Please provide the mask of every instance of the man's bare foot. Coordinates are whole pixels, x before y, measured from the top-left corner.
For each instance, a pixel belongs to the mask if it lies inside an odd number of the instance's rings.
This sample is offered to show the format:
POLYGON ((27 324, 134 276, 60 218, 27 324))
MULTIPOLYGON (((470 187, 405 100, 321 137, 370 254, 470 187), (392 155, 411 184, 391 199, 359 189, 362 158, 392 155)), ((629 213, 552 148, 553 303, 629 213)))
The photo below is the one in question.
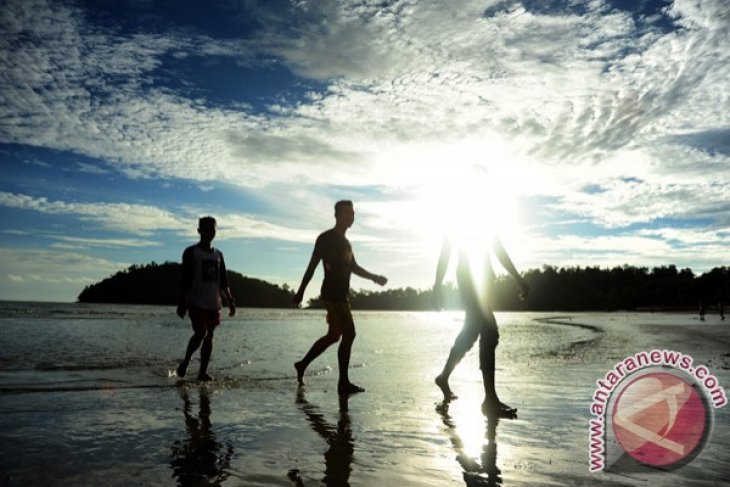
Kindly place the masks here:
POLYGON ((183 378, 185 377, 188 364, 187 362, 183 361, 178 367, 176 370, 176 373, 178 377, 183 378))
POLYGON ((450 401, 458 398, 452 391, 449 386, 447 379, 440 375, 435 378, 436 385, 441 389, 444 396, 444 401, 450 401))
POLYGON ((204 382, 214 381, 213 377, 206 373, 203 373, 198 375, 198 380, 204 382))
POLYGON ((361 387, 351 383, 344 384, 338 384, 338 394, 343 395, 347 395, 357 393, 365 392, 365 389, 361 387))
POLYGON ((488 417, 493 417, 507 419, 517 419, 517 409, 513 408, 506 404, 499 401, 495 402, 489 402, 485 401, 482 405, 482 413, 488 417))
POLYGON ((297 379, 300 386, 304 386, 303 377, 306 367, 300 362, 295 362, 294 366, 297 372, 297 379))

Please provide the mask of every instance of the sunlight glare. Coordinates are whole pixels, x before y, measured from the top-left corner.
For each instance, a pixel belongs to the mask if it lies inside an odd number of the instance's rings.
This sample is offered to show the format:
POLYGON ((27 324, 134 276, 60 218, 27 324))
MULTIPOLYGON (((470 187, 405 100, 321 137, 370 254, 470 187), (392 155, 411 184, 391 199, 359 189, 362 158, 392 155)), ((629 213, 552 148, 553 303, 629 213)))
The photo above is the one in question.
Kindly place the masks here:
POLYGON ((453 163, 446 170, 432 171, 424 177, 417 201, 417 208, 428 218, 423 230, 424 239, 428 241, 429 247, 433 247, 433 241, 448 238, 463 248, 470 248, 474 250, 471 254, 483 253, 487 244, 496 236, 510 239, 519 225, 519 214, 517 210, 517 199, 520 182, 519 173, 514 166, 506 163, 499 167, 488 168, 486 164, 470 163, 453 163))

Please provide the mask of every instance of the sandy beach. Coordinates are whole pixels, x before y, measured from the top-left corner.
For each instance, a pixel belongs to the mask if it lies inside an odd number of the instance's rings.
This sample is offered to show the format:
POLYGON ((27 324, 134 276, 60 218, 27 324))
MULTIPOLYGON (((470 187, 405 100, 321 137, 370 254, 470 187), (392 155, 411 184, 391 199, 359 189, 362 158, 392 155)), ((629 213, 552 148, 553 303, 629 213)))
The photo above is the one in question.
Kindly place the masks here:
POLYGON ((462 322, 460 313, 354 313, 358 329, 350 376, 368 390, 342 401, 336 393, 336 352, 330 349, 307 371, 305 389, 297 388, 292 365, 325 329, 321 311, 246 310, 219 329, 211 370, 217 380, 207 384, 179 380, 173 373, 190 331, 168 308, 47 306, 31 311, 29 305, 2 310, 3 344, 0 361, 0 429, 4 438, 0 450, 0 485, 246 485, 448 486, 453 485, 555 486, 722 485, 730 473, 730 417, 727 407, 714 410, 713 430, 701 453, 686 466, 672 471, 645 470, 589 472, 589 409, 597 382, 620 360, 641 350, 668 349, 688 354, 711 370, 721 386, 730 384, 730 331, 711 315, 704 324, 688 315, 623 313, 498 313, 501 337, 497 358, 497 387, 502 399, 518 409, 518 418, 491 424, 481 415, 482 387, 475 349, 470 352, 452 376, 452 387, 459 398, 445 405, 434 381, 462 322))

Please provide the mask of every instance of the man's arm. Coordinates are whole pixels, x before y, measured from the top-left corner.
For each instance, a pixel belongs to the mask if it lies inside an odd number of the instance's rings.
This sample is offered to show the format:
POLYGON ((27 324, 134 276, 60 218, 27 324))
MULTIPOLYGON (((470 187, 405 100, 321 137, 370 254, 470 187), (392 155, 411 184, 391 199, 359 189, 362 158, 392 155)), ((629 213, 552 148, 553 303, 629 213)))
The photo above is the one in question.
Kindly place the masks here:
POLYGON ((193 280, 193 263, 192 248, 188 247, 184 252, 182 258, 182 264, 179 299, 178 300, 177 315, 184 319, 187 309, 187 294, 193 280))
POLYGON ((297 292, 292 298, 292 304, 295 306, 299 306, 303 299, 304 292, 308 284, 312 278, 321 258, 315 246, 315 249, 312 254, 310 261, 302 279, 301 283, 297 292))
POLYGON ((236 313, 235 300, 231 294, 227 276, 227 271, 223 255, 221 252, 220 257, 221 257, 220 264, 220 287, 219 292, 221 296, 225 299, 228 304, 229 310, 229 317, 233 317, 236 313))
POLYGON ((527 295, 529 291, 529 285, 524 280, 518 272, 506 251, 499 238, 495 236, 493 246, 496 256, 502 265, 513 277, 518 283, 522 290, 522 298, 524 299, 527 295))
POLYGON ((381 286, 385 285, 387 283, 387 279, 385 276, 374 274, 366 270, 358 265, 353 254, 351 270, 354 274, 360 277, 371 280, 377 284, 381 286))
POLYGON ((441 309, 442 305, 442 285, 449 263, 451 251, 451 242, 446 238, 443 243, 437 266, 436 275, 433 291, 433 296, 434 304, 437 309, 441 309))

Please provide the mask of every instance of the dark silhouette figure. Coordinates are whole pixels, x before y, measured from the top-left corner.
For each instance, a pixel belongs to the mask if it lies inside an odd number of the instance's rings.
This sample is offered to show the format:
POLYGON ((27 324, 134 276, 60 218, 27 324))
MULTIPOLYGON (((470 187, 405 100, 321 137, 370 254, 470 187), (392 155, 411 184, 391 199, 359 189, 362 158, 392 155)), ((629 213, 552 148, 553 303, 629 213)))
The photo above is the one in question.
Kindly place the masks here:
POLYGON ((299 384, 304 386, 303 377, 308 365, 331 345, 341 340, 338 351, 338 363, 339 371, 338 394, 363 393, 364 389, 350 382, 348 372, 352 345, 356 335, 349 299, 350 281, 351 273, 373 281, 382 286, 388 282, 384 276, 373 274, 360 267, 356 261, 350 243, 345 236, 347 230, 354 222, 354 209, 351 201, 338 201, 335 205, 335 227, 318 235, 310 261, 299 288, 291 302, 298 307, 303 299, 304 292, 319 262, 323 262, 324 276, 321 292, 321 297, 327 311, 328 333, 317 340, 302 360, 295 363, 295 367, 299 384))
POLYGON ((198 231, 200 238, 199 243, 185 249, 182 260, 180 299, 176 313, 182 318, 189 314, 194 333, 189 341, 184 359, 176 370, 178 377, 184 377, 193 353, 201 346, 198 380, 209 381, 213 378, 206 373, 213 348, 214 329, 220 324, 221 297, 227 300, 231 317, 236 314, 235 302, 230 292, 223 254, 211 245, 216 233, 216 220, 211 216, 199 218, 198 231))
MULTIPOLYGON (((465 320, 462 330, 456 339, 441 374, 434 380, 442 391, 446 401, 456 398, 449 386, 448 380, 455 367, 479 338, 479 348, 480 368, 482 372, 485 397, 482 407, 484 414, 496 414, 501 417, 508 418, 516 417, 516 410, 501 402, 495 390, 495 351, 500 337, 493 311, 493 289, 496 278, 491 263, 492 251, 504 267, 517 281, 522 290, 522 298, 526 297, 529 287, 519 274, 499 239, 495 237, 492 242, 491 247, 486 249, 486 256, 484 260, 483 292, 478 291, 466 249, 460 248, 458 252, 457 283, 462 301, 465 308, 465 320)), ((451 241, 445 240, 438 263, 434 291, 437 307, 441 307, 441 287, 449 262, 452 251, 451 241)))
POLYGON ((703 321, 705 320, 705 312, 706 314, 705 306, 703 301, 700 301, 699 304, 699 309, 698 311, 700 320, 703 321))
MULTIPOLYGON (((339 419, 336 425, 329 424, 317 407, 311 404, 305 399, 303 388, 298 388, 297 395, 297 404, 306 415, 312 429, 324 439, 328 446, 324 454, 325 466, 325 475, 322 482, 327 486, 338 487, 349 486, 349 478, 352 470, 351 466, 354 453, 354 440, 352 434, 350 417, 348 411, 349 395, 340 395, 339 419)), ((293 476, 290 471, 290 478, 293 476)))
POLYGON ((467 487, 494 487, 502 484, 501 472, 496 463, 497 452, 496 431, 499 421, 499 417, 495 415, 487 415, 485 438, 482 448, 480 461, 468 456, 464 449, 463 441, 458 434, 456 426, 449 414, 449 401, 444 401, 435 408, 440 415, 449 435, 453 447, 457 455, 456 459, 463 469, 463 478, 467 487))
POLYGON ((720 301, 719 300, 717 308, 719 317, 720 315, 721 320, 725 320, 724 307, 724 305, 722 301, 720 301))
POLYGON ((199 409, 197 417, 192 415, 192 404, 186 388, 181 386, 179 390, 183 403, 183 412, 188 436, 184 440, 176 441, 172 447, 170 464, 173 471, 173 478, 177 478, 177 485, 184 487, 220 486, 226 481, 229 475, 228 469, 235 448, 230 444, 224 445, 216 441, 210 418, 211 413, 209 397, 205 388, 198 389, 199 399, 199 409))

